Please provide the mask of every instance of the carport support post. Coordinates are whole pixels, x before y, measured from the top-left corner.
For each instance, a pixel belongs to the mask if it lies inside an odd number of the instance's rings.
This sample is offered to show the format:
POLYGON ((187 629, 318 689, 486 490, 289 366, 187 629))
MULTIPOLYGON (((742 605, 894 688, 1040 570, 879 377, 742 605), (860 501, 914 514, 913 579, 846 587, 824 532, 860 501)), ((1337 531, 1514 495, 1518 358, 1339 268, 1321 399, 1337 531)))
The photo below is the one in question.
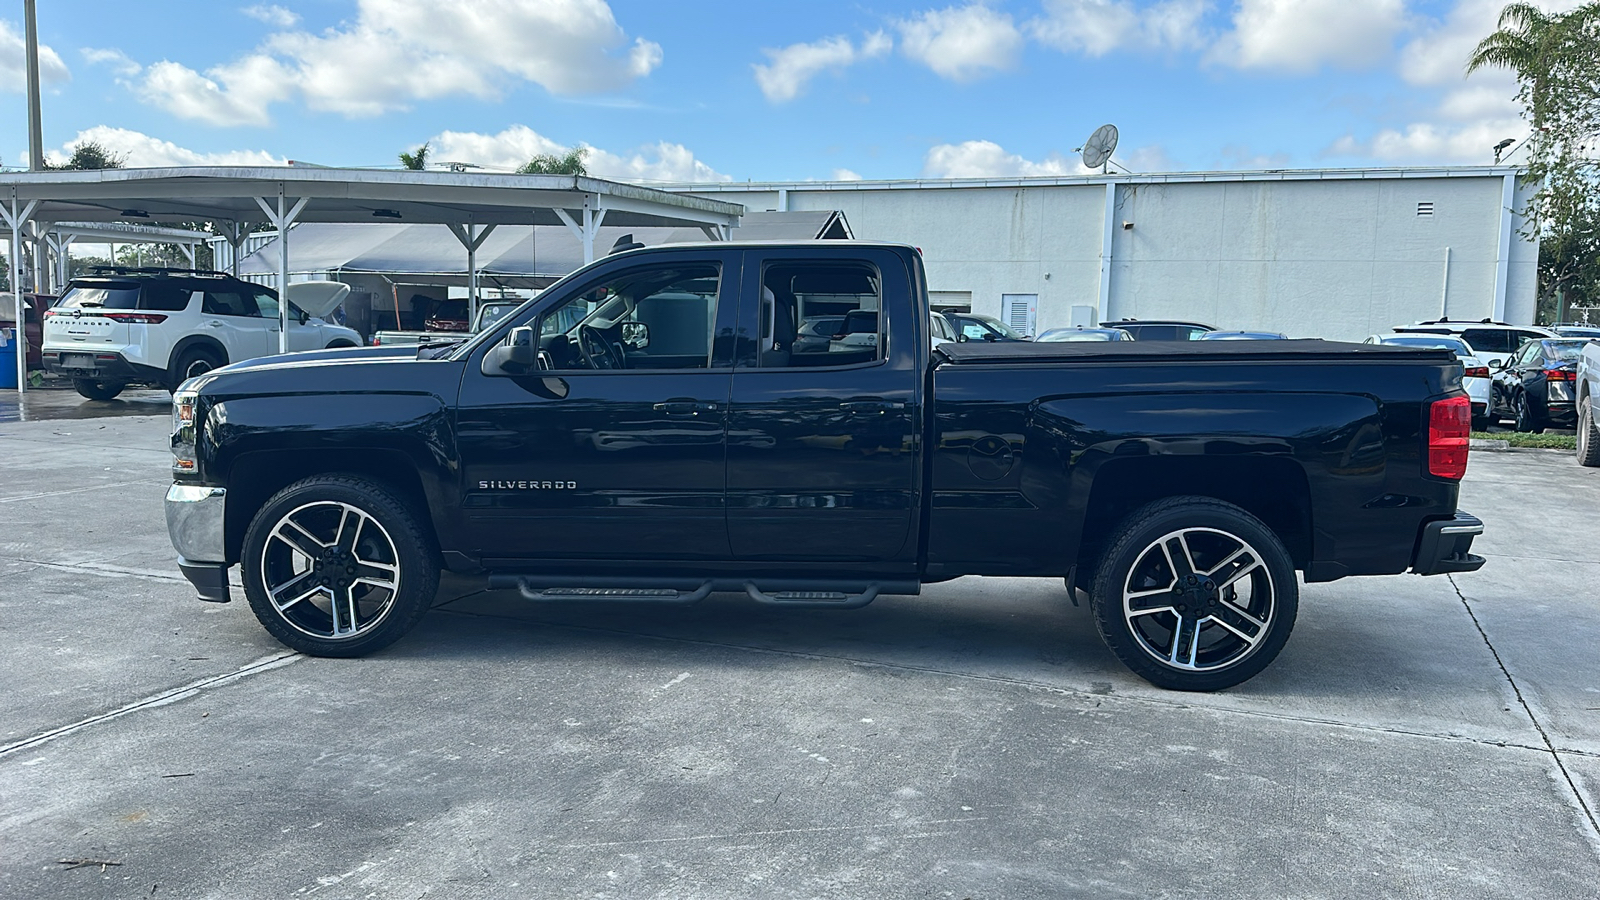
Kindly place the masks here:
POLYGON ((283 185, 279 184, 275 212, 266 199, 258 197, 254 199, 278 232, 279 258, 279 354, 288 353, 289 305, 287 294, 289 282, 289 229, 309 201, 309 197, 301 197, 292 208, 287 206, 283 185))
POLYGON ((8 207, 0 205, 0 216, 11 231, 12 245, 9 257, 10 266, 9 281, 16 308, 15 313, 17 319, 15 335, 17 354, 18 395, 20 400, 26 389, 26 343, 25 314, 21 282, 22 272, 21 257, 23 245, 22 232, 37 205, 36 199, 21 207, 13 186, 8 207))
POLYGON ((606 210, 593 210, 586 200, 586 204, 581 213, 582 221, 581 225, 573 219, 567 210, 559 208, 553 210, 557 215, 580 240, 583 250, 584 265, 590 264, 594 259, 594 240, 606 214, 606 210))
POLYGON ((476 321, 478 302, 478 273, 475 256, 477 250, 497 226, 493 224, 485 226, 481 232, 476 231, 476 226, 470 221, 464 225, 449 225, 450 229, 467 250, 469 317, 469 326, 476 321))

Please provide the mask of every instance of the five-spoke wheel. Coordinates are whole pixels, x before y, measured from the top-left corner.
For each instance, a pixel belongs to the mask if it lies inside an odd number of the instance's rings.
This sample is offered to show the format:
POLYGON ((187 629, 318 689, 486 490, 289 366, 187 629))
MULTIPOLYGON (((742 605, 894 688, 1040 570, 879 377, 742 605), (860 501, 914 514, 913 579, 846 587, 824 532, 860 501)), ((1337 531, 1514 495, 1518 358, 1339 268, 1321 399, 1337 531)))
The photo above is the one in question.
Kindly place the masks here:
POLYGON ((283 489, 257 513, 246 536, 243 558, 246 593, 260 622, 282 642, 300 651, 323 656, 358 656, 393 642, 411 628, 430 604, 437 589, 439 569, 430 539, 408 507, 387 487, 358 477, 333 475, 306 479, 283 489))
POLYGON ((1130 515, 1111 540, 1096 576, 1092 593, 1097 624, 1109 647, 1135 672, 1158 686, 1182 690, 1214 690, 1238 684, 1262 670, 1281 649, 1292 627, 1297 609, 1297 588, 1288 554, 1279 538, 1255 517, 1237 507, 1216 500, 1180 497, 1152 503, 1130 515))

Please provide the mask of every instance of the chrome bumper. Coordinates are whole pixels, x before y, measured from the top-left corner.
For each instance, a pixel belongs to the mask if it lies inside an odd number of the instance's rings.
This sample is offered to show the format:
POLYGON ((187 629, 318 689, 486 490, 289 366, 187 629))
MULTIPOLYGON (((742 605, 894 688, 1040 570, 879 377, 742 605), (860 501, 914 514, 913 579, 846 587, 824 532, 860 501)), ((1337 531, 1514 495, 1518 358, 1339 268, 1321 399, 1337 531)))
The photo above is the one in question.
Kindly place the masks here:
POLYGON ((173 484, 166 495, 164 506, 169 536, 173 546, 181 557, 187 562, 221 564, 225 562, 224 524, 226 489, 219 487, 173 484))

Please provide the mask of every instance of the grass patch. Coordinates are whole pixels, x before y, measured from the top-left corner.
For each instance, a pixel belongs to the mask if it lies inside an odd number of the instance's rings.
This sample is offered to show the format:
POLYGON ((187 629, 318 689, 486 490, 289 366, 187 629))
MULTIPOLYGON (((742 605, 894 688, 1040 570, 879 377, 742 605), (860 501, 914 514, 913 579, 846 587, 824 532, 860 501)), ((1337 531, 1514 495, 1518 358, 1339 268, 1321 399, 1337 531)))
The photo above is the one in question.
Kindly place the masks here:
POLYGON ((1576 436, 1565 434, 1536 434, 1512 432, 1472 432, 1470 436, 1474 439, 1493 440, 1506 440, 1512 448, 1531 448, 1576 451, 1576 436))

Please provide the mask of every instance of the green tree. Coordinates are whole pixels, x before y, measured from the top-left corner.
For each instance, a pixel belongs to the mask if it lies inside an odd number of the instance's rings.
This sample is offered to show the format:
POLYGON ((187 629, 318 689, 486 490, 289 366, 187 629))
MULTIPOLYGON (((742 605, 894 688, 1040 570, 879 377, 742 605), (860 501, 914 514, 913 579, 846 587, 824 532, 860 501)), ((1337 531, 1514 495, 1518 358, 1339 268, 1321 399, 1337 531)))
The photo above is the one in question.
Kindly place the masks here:
POLYGON ((1497 30, 1481 40, 1467 60, 1467 74, 1486 68, 1506 69, 1518 79, 1517 99, 1529 124, 1527 179, 1539 185, 1525 213, 1528 224, 1525 235, 1541 239, 1539 272, 1540 316, 1547 321, 1555 318, 1555 293, 1562 292, 1566 308, 1600 305, 1600 0, 1592 0, 1566 13, 1548 13, 1528 3, 1511 3, 1502 9, 1497 30))
POLYGON ((588 147, 577 147, 560 156, 552 154, 537 154, 516 171, 520 174, 588 175, 585 159, 588 152, 588 147))
POLYGON ((92 141, 84 141, 74 146, 72 154, 65 163, 58 165, 46 164, 46 169, 69 170, 94 170, 122 168, 126 162, 125 157, 119 155, 100 144, 92 141))
POLYGON ((430 143, 426 142, 413 153, 403 151, 398 154, 399 160, 405 170, 424 170, 430 150, 430 143))

